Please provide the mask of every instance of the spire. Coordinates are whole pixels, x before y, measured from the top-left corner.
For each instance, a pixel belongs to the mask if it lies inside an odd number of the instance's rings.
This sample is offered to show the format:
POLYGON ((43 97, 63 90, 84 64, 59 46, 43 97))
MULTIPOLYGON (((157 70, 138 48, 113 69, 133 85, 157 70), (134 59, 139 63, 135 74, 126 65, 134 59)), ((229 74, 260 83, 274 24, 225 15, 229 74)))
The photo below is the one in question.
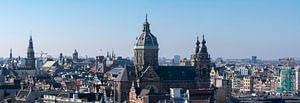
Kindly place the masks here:
POLYGON ((33 49, 32 36, 32 31, 30 31, 30 35, 29 44, 29 48, 32 47, 33 49))
POLYGON ((115 59, 115 54, 113 49, 112 52, 112 59, 115 59))
POLYGON ((204 36, 203 34, 202 46, 203 45, 207 44, 206 43, 204 36))
POLYGON ((207 48, 205 44, 206 44, 206 42, 203 34, 203 39, 201 43, 202 44, 201 47, 200 53, 208 53, 207 50, 207 48))
POLYGON ((148 15, 146 14, 145 22, 143 26, 144 26, 143 32, 150 32, 150 24, 148 22, 148 15))
POLYGON ((27 49, 27 57, 25 62, 26 66, 30 69, 34 69, 35 67, 35 55, 34 51, 33 44, 32 36, 30 34, 29 45, 27 49))
POLYGON ((196 45, 195 49, 195 53, 198 53, 200 48, 200 46, 199 37, 197 35, 196 45))
POLYGON ((10 48, 10 57, 9 57, 12 61, 12 48, 10 48))
POLYGON ((59 59, 62 59, 63 57, 63 53, 60 53, 59 59))
POLYGON ((76 49, 75 48, 74 53, 78 54, 76 53, 78 53, 76 49))
POLYGON ((30 34, 29 44, 29 48, 33 48, 33 43, 32 36, 30 34))
POLYGON ((147 16, 148 17, 146 13, 146 17, 145 22, 148 22, 147 16))
POLYGON ((109 58, 109 52, 107 50, 107 56, 105 57, 109 58))
POLYGON ((33 43, 32 37, 30 34, 29 45, 27 49, 27 58, 29 58, 33 59, 34 58, 34 54, 33 43))

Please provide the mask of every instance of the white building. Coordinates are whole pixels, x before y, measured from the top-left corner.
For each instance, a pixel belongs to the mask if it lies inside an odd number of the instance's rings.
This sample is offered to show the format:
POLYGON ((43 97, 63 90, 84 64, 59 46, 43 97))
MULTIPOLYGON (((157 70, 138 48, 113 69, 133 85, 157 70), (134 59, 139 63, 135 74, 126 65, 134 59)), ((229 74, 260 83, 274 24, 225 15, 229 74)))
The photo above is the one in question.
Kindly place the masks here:
POLYGON ((249 69, 243 66, 244 67, 239 67, 234 71, 238 71, 240 73, 238 75, 242 76, 246 76, 249 75, 249 69))

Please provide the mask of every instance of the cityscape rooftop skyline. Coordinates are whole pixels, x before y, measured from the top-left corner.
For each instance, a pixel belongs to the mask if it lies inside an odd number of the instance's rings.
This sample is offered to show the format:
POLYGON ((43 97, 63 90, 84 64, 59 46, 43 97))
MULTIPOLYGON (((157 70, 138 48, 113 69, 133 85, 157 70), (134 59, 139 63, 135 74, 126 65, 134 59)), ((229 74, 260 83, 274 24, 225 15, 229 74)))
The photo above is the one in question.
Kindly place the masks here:
POLYGON ((189 58, 194 49, 196 37, 205 34, 207 42, 208 51, 213 58, 221 57, 226 58, 249 58, 254 55, 262 59, 272 59, 286 57, 298 57, 300 48, 294 45, 299 44, 299 34, 300 16, 299 1, 280 2, 278 1, 271 2, 265 1, 237 1, 233 2, 193 1, 188 2, 178 1, 171 2, 143 1, 136 1, 128 3, 120 1, 116 2, 108 1, 104 2, 90 1, 86 2, 80 1, 45 1, 41 2, 33 0, 31 1, 1 1, 0 6, 0 11, 4 13, 0 17, 2 31, 0 31, 2 47, 0 54, 1 57, 8 57, 11 47, 13 50, 13 56, 25 56, 28 45, 29 36, 32 35, 35 49, 36 52, 44 51, 51 55, 58 56, 61 52, 70 57, 75 48, 81 56, 89 55, 87 56, 105 55, 107 51, 113 51, 118 55, 126 57, 132 57, 135 38, 141 33, 146 12, 148 15, 148 20, 151 25, 151 31, 156 36, 159 43, 159 57, 171 57, 178 55, 189 58))

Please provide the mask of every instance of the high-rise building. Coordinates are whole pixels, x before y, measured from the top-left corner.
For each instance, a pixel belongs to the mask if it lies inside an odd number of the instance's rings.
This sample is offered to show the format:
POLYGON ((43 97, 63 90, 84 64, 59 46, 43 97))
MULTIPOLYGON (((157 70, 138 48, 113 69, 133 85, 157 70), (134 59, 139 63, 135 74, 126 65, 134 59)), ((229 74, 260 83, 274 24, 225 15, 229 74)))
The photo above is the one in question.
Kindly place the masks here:
POLYGON ((299 95, 300 91, 300 66, 297 66, 295 69, 295 90, 299 95))
POLYGON ((252 59, 251 60, 253 64, 256 64, 257 62, 257 56, 252 56, 252 59))
POLYGON ((29 44, 29 45, 27 49, 27 57, 25 62, 26 68, 31 69, 35 69, 35 59, 36 61, 35 56, 33 45, 32 35, 31 37, 30 35, 29 44))
POLYGON ((175 55, 173 59, 173 61, 174 65, 178 66, 180 63, 180 55, 175 55))

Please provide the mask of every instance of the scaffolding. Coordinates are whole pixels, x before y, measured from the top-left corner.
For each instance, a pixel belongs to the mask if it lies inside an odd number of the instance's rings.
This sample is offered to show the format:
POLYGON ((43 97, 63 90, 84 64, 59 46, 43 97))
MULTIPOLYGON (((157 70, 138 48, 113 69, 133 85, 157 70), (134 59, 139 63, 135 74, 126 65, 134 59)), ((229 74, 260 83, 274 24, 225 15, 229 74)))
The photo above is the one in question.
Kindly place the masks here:
POLYGON ((279 93, 283 93, 287 94, 292 92, 293 90, 293 85, 294 87, 293 82, 293 70, 288 68, 289 69, 282 69, 280 73, 280 85, 277 91, 279 93))

